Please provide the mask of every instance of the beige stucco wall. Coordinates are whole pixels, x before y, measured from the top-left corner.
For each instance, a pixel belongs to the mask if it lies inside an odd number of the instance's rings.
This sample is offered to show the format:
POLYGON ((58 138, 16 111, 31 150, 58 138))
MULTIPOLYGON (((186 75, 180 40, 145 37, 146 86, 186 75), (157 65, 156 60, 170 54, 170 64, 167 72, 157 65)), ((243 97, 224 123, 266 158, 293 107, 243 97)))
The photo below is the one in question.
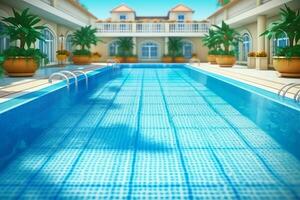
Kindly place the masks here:
POLYGON ((179 12, 170 12, 169 16, 169 20, 173 21, 177 21, 178 17, 178 15, 184 15, 185 17, 185 21, 192 21, 193 19, 193 13, 191 12, 181 12, 183 13, 179 12))
POLYGON ((207 59, 208 51, 207 47, 203 46, 203 42, 202 42, 201 38, 197 38, 199 37, 195 38, 185 38, 186 40, 190 40, 193 44, 193 52, 197 54, 197 56, 200 60, 202 62, 207 62, 207 59))
POLYGON ((126 20, 124 21, 135 21, 135 14, 132 12, 113 12, 111 15, 112 22, 113 20, 114 22, 117 21, 117 22, 120 21, 120 17, 121 15, 125 15, 126 16, 126 20))

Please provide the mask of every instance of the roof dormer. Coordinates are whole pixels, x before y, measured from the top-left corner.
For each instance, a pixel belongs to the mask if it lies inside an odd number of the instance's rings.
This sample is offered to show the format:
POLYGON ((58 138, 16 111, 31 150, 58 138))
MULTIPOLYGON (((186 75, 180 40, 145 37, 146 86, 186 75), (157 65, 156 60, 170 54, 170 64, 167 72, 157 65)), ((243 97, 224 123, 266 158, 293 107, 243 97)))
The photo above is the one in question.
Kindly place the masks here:
POLYGON ((188 21, 192 21, 194 10, 182 4, 179 4, 170 10, 168 14, 169 18, 169 20, 174 21, 183 22, 188 21))
POLYGON ((124 4, 120 5, 112 10, 111 9, 111 13, 135 13, 135 11, 131 8, 128 6, 124 4))

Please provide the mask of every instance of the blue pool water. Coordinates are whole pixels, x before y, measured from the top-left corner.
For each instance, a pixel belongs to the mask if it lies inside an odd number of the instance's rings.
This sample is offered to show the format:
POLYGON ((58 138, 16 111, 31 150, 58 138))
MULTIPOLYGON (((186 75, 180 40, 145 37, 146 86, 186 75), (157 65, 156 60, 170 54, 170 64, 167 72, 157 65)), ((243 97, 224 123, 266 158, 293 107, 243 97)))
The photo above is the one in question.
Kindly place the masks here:
MULTIPOLYGON (((84 84, 79 88, 78 93, 60 88, 50 93, 39 91, 40 98, 0 115, 1 141, 0 155, 4 163, 0 172, 0 199, 84 199, 253 199, 300 199, 300 166, 298 145, 299 141, 299 124, 293 122, 299 122, 299 112, 238 88, 211 77, 182 66, 167 67, 146 65, 132 68, 127 67, 104 71, 91 77, 89 89, 85 89, 84 84), (291 118, 282 121, 285 113, 291 118), (11 152, 18 152, 10 158, 11 152)), ((33 96, 24 96, 14 101, 25 101, 33 96)))

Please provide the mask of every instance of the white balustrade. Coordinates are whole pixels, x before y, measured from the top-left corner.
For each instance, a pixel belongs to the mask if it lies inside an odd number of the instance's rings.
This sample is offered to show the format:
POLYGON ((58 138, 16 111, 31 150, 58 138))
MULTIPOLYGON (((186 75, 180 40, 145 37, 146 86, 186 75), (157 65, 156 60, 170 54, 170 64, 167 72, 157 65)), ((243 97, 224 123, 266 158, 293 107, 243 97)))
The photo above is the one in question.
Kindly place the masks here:
POLYGON ((209 29, 210 25, 209 23, 114 23, 100 22, 96 24, 96 26, 99 34, 100 33, 207 33, 209 29))

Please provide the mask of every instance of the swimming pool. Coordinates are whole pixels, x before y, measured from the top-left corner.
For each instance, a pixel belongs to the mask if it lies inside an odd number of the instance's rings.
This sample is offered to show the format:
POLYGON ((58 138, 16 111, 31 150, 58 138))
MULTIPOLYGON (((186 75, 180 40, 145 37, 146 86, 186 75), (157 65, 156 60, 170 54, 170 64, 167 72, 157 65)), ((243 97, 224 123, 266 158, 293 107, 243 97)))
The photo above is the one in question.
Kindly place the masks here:
POLYGON ((148 65, 124 65, 119 69, 108 68, 93 72, 90 77, 89 89, 85 88, 84 81, 81 81, 78 91, 67 92, 63 83, 23 96, 1 105, 0 124, 1 158, 4 163, 0 172, 0 198, 33 198, 48 199, 81 198, 116 199, 193 199, 219 198, 240 199, 299 199, 300 192, 299 129, 300 111, 292 102, 284 102, 267 92, 238 82, 181 65, 148 65), (9 109, 18 102, 20 106, 9 109), (11 157, 13 151, 20 153, 11 157))

